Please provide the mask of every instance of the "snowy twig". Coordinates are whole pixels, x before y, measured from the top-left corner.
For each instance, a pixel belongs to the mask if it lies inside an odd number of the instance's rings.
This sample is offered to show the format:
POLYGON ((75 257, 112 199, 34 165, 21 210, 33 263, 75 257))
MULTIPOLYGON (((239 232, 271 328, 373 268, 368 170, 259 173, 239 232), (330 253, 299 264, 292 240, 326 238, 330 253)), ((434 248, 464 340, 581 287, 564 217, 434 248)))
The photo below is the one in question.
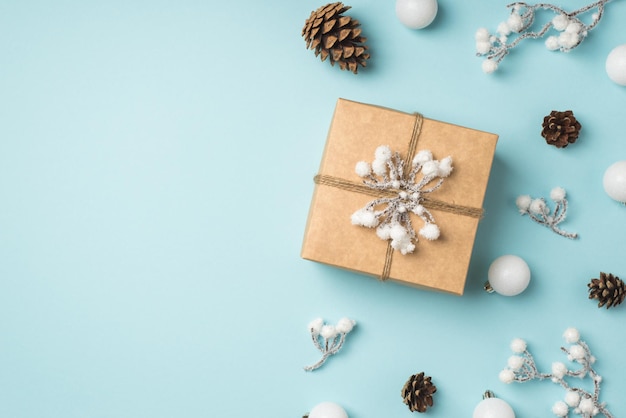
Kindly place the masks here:
POLYGON ((305 371, 311 371, 321 367, 330 356, 336 354, 342 347, 345 341, 346 335, 351 332, 356 323, 355 321, 347 318, 343 318, 339 320, 336 326, 330 325, 325 325, 323 319, 318 318, 309 323, 309 328, 314 346, 322 353, 322 358, 314 364, 304 367, 305 371))
POLYGON ((578 46, 591 30, 598 24, 604 13, 604 6, 611 0, 600 0, 576 10, 569 12, 551 4, 543 3, 531 5, 524 2, 516 2, 506 6, 511 9, 511 13, 506 21, 499 23, 495 34, 490 34, 488 30, 484 28, 479 29, 475 34, 477 56, 485 56, 482 66, 484 73, 491 73, 495 71, 500 63, 508 53, 522 41, 529 38, 535 39, 543 37, 550 29, 554 29, 556 34, 548 37, 544 43, 549 50, 559 50, 563 52, 568 52, 578 46), (541 10, 545 10, 553 12, 555 16, 540 27, 533 29, 537 12, 541 10), (589 23, 584 23, 579 16, 595 9, 589 23), (509 38, 513 33, 518 35, 509 43, 509 38))
POLYGON ((599 401, 601 377, 596 372, 593 367, 596 359, 592 355, 588 346, 584 341, 580 340, 580 333, 574 328, 568 328, 563 335, 566 342, 572 344, 569 348, 560 347, 562 351, 566 354, 569 360, 580 364, 581 368, 577 370, 570 370, 563 362, 556 362, 552 363, 551 373, 539 373, 534 358, 527 349, 526 342, 521 339, 514 339, 511 344, 511 349, 515 354, 508 359, 508 365, 499 375, 500 380, 505 383, 518 382, 524 382, 536 379, 540 380, 549 379, 563 387, 566 392, 564 400, 556 402, 552 408, 552 412, 559 417, 569 417, 570 406, 573 412, 580 415, 584 418, 590 418, 600 413, 607 418, 614 418, 607 408, 606 404, 599 401), (582 379, 588 376, 592 379, 594 387, 592 392, 576 387, 571 386, 565 377, 576 377, 582 379))
POLYGON ((533 199, 527 195, 519 196, 516 200, 516 204, 519 210, 522 215, 527 215, 535 222, 550 228, 556 233, 567 238, 574 239, 578 237, 578 233, 571 233, 563 231, 556 226, 565 220, 568 206, 565 189, 559 187, 555 187, 550 194, 551 199, 556 203, 553 215, 550 215, 550 210, 547 206, 544 198, 533 199))

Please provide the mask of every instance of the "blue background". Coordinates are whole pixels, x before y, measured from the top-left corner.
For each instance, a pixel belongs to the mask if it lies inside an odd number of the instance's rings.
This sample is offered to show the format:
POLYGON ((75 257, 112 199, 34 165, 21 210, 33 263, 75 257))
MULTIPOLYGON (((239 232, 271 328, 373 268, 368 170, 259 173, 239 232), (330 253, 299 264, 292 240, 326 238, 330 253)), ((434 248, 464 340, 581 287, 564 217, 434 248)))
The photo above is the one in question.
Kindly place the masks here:
MULTIPOLYGON (((603 66, 609 51, 626 40, 623 29, 626 2, 609 2, 604 18, 583 43, 569 54, 548 51, 541 40, 526 40, 507 57, 496 74, 485 75, 474 52, 474 32, 481 26, 493 31, 508 15, 505 1, 464 2, 440 0, 436 22, 422 31, 407 30, 395 17, 394 1, 354 0, 349 15, 360 20, 373 58, 357 76, 318 61, 299 34, 310 12, 323 4, 310 1, 94 1, 2 1, 0 10, 0 417, 298 417, 326 399, 342 404, 351 418, 412 416, 399 394, 408 376, 424 370, 438 387, 430 417, 470 416, 486 388, 511 404, 519 418, 546 416, 565 392, 550 381, 505 385, 497 379, 509 356, 510 339, 524 337, 544 372, 555 361, 566 361, 559 349, 565 328, 577 327, 597 358, 597 372, 604 377, 601 396, 615 417, 625 416, 624 307, 602 311, 588 298, 586 284, 602 270, 626 277, 624 242, 626 209, 603 193, 602 176, 609 164, 626 158, 624 117, 625 89, 609 81, 603 66), (299 256, 313 185, 337 97, 381 105, 500 134, 464 296, 460 297, 409 288, 302 260, 299 256), (519 215, 514 202, 520 193, 546 197, 555 185, 567 189, 571 208, 562 229, 580 233, 580 240, 569 241, 519 215), (333 323, 345 315, 359 322, 342 351, 316 372, 306 374, 301 368, 319 358, 305 327, 316 316, 333 323), (532 269, 532 282, 524 294, 509 298, 481 290, 491 261, 504 253, 522 256, 532 269), (552 110, 572 109, 584 127, 579 141, 565 149, 550 148, 539 134, 543 117, 552 110)), ((572 10, 586 3, 572 0, 562 6, 572 10)))

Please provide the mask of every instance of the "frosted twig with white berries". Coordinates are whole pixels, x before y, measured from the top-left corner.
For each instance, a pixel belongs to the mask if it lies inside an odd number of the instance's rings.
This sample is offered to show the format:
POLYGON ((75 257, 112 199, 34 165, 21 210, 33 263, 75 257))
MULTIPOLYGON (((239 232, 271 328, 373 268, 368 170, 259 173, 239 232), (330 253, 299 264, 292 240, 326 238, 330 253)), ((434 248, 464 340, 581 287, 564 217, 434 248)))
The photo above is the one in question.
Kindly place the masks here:
POLYGON ((311 371, 321 367, 330 356, 336 354, 342 347, 345 341, 346 335, 351 332, 356 323, 354 320, 347 318, 341 318, 336 325, 332 325, 324 324, 323 318, 318 318, 309 323, 309 328, 314 346, 322 353, 322 358, 314 364, 304 367, 304 371, 311 371))
POLYGON ((556 34, 546 37, 545 44, 547 49, 568 52, 578 46, 588 34, 599 22, 604 12, 604 6, 611 0, 599 0, 595 2, 576 10, 569 12, 551 4, 543 3, 531 5, 524 2, 516 2, 506 6, 511 9, 511 13, 506 21, 501 22, 498 26, 495 34, 490 34, 488 30, 484 28, 479 29, 475 34, 477 56, 486 56, 482 64, 482 68, 485 73, 491 73, 495 71, 500 63, 508 53, 522 41, 529 38, 542 38, 552 27, 556 34), (552 11, 556 15, 540 27, 532 30, 537 13, 541 10, 552 11), (593 10, 589 24, 581 20, 580 16, 593 10), (516 38, 509 42, 510 34, 517 34, 516 38))
POLYGON ((574 239, 578 237, 578 233, 572 233, 566 232, 558 228, 558 224, 565 220, 567 211, 568 203, 566 197, 566 193, 564 189, 560 187, 554 187, 550 194, 550 198, 556 203, 554 213, 550 216, 550 210, 543 198, 532 199, 529 195, 521 195, 515 201, 521 215, 527 215, 535 222, 551 229, 556 233, 567 238, 574 239))
POLYGON ((419 235, 429 240, 435 240, 439 238, 440 232, 434 218, 428 209, 423 206, 424 196, 437 190, 442 184, 444 178, 449 176, 452 171, 452 158, 449 156, 441 160, 434 160, 431 152, 427 150, 421 150, 413 158, 408 176, 404 176, 406 162, 401 158, 399 152, 392 152, 388 146, 379 146, 375 152, 375 159, 371 164, 364 161, 357 162, 355 172, 364 179, 364 184, 373 189, 389 192, 392 197, 383 197, 370 201, 367 205, 353 213, 351 217, 352 224, 372 228, 377 227, 376 232, 379 238, 383 240, 391 240, 391 247, 404 255, 413 252, 418 238, 413 228, 409 213, 413 213, 421 218, 424 223, 423 227, 419 230, 419 235), (422 177, 418 182, 416 178, 421 171, 422 177), (385 205, 385 209, 380 210, 375 208, 385 205))
POLYGON ((566 392, 564 400, 556 402, 552 408, 552 412, 559 417, 568 417, 570 411, 585 418, 589 418, 601 414, 608 418, 614 417, 608 410, 605 403, 599 401, 601 378, 593 368, 596 359, 591 353, 587 344, 580 339, 579 331, 574 328, 567 328, 563 335, 566 342, 572 344, 569 348, 561 347, 562 351, 567 355, 568 360, 580 364, 580 370, 571 370, 562 362, 552 362, 551 373, 540 373, 532 355, 527 349, 526 341, 518 338, 511 341, 511 349, 515 354, 509 358, 507 367, 500 372, 499 378, 503 383, 524 382, 536 379, 541 380, 548 379, 562 386, 566 392), (572 387, 565 377, 573 377, 583 379, 588 376, 593 382, 593 392, 577 387, 572 387))

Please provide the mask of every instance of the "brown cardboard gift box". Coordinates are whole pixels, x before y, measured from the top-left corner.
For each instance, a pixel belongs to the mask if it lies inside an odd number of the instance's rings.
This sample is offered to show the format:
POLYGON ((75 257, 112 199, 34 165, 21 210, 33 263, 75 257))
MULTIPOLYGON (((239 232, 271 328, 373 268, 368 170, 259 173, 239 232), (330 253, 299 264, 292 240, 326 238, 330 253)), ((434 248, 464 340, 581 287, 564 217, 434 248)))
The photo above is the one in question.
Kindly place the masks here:
MULTIPOLYGON (((303 258, 414 286, 447 292, 459 295, 463 294, 468 268, 497 140, 497 135, 424 118, 420 115, 401 112, 381 107, 339 99, 336 106, 315 186, 301 254, 303 258), (420 150, 430 150, 436 160, 451 156, 453 161, 453 170, 438 190, 429 195, 436 203, 429 209, 441 231, 439 239, 432 241, 420 238, 412 253, 403 255, 377 236, 375 229, 351 224, 351 215, 376 197, 364 190, 363 181, 355 172, 355 164, 360 161, 372 161, 376 147, 386 144, 393 151, 398 151, 403 159, 420 150), (334 185, 333 180, 360 185, 353 189, 334 185)), ((414 229, 419 229, 423 223, 416 215, 412 220, 414 229)))

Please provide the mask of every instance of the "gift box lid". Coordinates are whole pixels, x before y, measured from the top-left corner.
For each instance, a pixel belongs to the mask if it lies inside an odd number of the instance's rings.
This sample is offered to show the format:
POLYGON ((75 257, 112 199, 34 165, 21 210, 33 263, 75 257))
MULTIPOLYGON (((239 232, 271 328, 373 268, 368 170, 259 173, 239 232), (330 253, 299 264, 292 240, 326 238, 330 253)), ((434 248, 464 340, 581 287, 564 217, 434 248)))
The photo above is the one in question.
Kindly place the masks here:
MULTIPOLYGON (((410 285, 461 295, 464 290, 467 273, 498 136, 493 134, 430 119, 417 115, 377 106, 339 99, 331 123, 312 200, 301 254, 303 258, 410 285), (389 242, 378 237, 375 229, 351 224, 351 215, 375 198, 376 190, 364 191, 363 179, 355 173, 355 164, 360 161, 372 162, 376 148, 384 144, 404 158, 421 150, 431 150, 434 159, 452 158, 453 170, 437 190, 427 196, 435 203, 429 210, 441 232, 437 240, 430 241, 420 237, 413 252, 405 255, 389 247, 389 242), (354 188, 338 186, 333 182, 320 180, 335 179, 342 184, 355 184, 354 188)), ((416 233, 424 222, 416 215, 411 214, 411 221, 416 233)))

